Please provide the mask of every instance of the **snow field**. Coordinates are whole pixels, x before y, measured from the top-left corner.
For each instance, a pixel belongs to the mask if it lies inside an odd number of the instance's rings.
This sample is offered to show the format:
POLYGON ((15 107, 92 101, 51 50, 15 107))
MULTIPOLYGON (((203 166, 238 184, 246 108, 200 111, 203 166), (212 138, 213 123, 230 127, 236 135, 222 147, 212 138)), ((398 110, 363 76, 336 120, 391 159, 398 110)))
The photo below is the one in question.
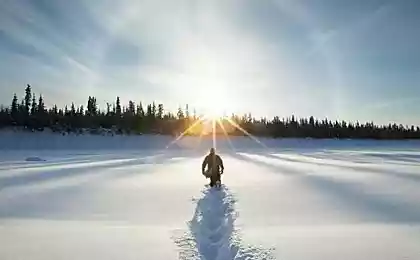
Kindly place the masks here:
POLYGON ((304 149, 263 149, 250 146, 236 151, 221 149, 226 169, 223 178, 224 186, 219 190, 212 190, 205 186, 208 181, 199 173, 205 150, 196 149, 143 149, 55 150, 9 150, 0 152, 0 259, 192 259, 218 260, 261 259, 319 260, 334 259, 420 259, 420 189, 420 150, 401 148, 396 149, 394 142, 391 149, 308 148, 304 149), (37 156, 46 161, 25 161, 28 156, 37 156))

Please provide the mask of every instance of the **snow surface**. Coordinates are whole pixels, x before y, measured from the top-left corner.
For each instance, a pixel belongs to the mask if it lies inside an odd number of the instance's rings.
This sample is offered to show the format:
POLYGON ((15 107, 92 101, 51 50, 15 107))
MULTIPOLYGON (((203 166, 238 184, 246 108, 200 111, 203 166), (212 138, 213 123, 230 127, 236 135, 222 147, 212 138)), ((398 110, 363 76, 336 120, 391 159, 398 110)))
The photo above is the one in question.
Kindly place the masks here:
POLYGON ((161 136, 67 136, 37 133, 1 133, 0 138, 0 259, 5 259, 186 259, 224 260, 233 259, 323 259, 420 259, 420 144, 414 141, 294 140, 278 140, 260 139, 265 145, 258 144, 249 138, 235 138, 217 141, 217 146, 225 163, 224 186, 219 190, 206 187, 207 180, 200 173, 201 162, 206 151, 212 144, 212 139, 203 139, 200 146, 198 138, 188 137, 166 148, 173 138, 161 136), (28 157, 41 158, 46 161, 26 161, 28 157))

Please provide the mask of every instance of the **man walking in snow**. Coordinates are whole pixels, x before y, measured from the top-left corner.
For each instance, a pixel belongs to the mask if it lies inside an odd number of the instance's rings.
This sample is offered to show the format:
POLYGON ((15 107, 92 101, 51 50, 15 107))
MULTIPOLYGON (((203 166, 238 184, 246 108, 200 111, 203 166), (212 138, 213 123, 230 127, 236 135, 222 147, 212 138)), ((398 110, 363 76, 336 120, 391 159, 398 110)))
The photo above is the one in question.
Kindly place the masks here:
POLYGON ((215 149, 211 148, 209 153, 204 159, 202 165, 202 174, 206 176, 206 178, 210 178, 210 186, 212 187, 216 185, 217 184, 221 185, 221 174, 223 174, 224 168, 223 162, 220 156, 215 153, 215 149), (206 166, 207 166, 207 170, 205 171, 206 166))

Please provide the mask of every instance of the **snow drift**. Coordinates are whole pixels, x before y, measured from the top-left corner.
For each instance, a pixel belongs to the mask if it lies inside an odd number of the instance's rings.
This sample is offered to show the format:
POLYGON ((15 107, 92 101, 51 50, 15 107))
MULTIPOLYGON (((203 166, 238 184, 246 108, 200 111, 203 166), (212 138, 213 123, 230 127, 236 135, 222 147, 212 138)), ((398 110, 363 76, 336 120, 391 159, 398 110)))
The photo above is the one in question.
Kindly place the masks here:
MULTIPOLYGON (((82 135, 62 135, 49 132, 22 132, 0 131, 0 150, 96 150, 133 150, 186 149, 203 151, 214 145, 212 137, 197 137, 185 136, 174 143, 175 137, 162 135, 118 135, 112 136, 92 135, 88 134, 82 135)), ((216 145, 219 150, 229 151, 233 149, 244 151, 249 151, 273 149, 276 150, 280 149, 285 151, 289 150, 293 151, 300 150, 346 149, 361 150, 415 150, 420 148, 420 140, 391 141, 369 140, 307 139, 283 139, 257 138, 257 143, 254 138, 248 137, 229 136, 229 138, 223 137, 217 137, 216 145)))
POLYGON ((260 139, 262 145, 249 138, 219 139, 217 145, 225 164, 222 190, 213 190, 205 186, 207 180, 200 174, 201 161, 213 141, 187 137, 167 148, 174 138, 163 136, 64 136, 43 133, 9 133, 0 135, 0 259, 47 259, 175 259, 190 260, 253 259, 370 260, 419 259, 420 223, 420 189, 420 151, 418 142, 410 141, 295 140, 291 139, 276 140, 260 139), (26 161, 28 157, 39 158, 46 161, 26 161))

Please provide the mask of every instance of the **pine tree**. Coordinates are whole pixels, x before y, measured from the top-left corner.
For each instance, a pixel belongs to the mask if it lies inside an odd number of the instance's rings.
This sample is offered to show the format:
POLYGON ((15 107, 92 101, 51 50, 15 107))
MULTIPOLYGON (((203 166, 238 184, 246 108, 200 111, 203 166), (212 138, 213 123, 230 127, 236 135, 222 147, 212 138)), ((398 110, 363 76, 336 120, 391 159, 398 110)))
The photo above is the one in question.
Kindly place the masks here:
POLYGON ((136 115, 137 117, 141 117, 141 110, 140 105, 137 105, 136 108, 136 115))
POLYGON ((151 109, 151 112, 152 118, 156 118, 156 105, 154 101, 153 101, 151 109))
POLYGON ((44 114, 45 112, 45 106, 44 101, 42 96, 41 94, 38 101, 38 105, 37 112, 40 114, 44 114))
POLYGON ((30 117, 31 105, 32 97, 31 90, 31 86, 28 84, 25 90, 25 96, 23 101, 22 99, 21 109, 21 113, 20 113, 23 119, 23 125, 26 127, 28 127, 30 123, 30 117))
POLYGON ((91 114, 94 116, 96 116, 98 112, 97 104, 97 100, 95 96, 94 98, 92 95, 91 100, 91 114))
POLYGON ((135 108, 135 104, 134 102, 130 100, 129 103, 128 109, 128 113, 130 116, 134 116, 136 111, 135 108))
POLYGON ((25 123, 22 122, 22 118, 24 121, 26 118, 26 112, 25 101, 26 100, 22 99, 20 105, 19 104, 18 109, 19 113, 18 111, 19 117, 21 120, 20 124, 24 123, 23 124, 25 123))
POLYGON ((151 118, 153 117, 152 106, 153 105, 149 104, 147 106, 146 117, 151 118))
POLYGON ((96 98, 92 96, 93 97, 89 96, 88 101, 87 107, 87 111, 86 112, 88 116, 93 116, 97 115, 97 107, 96 98))
POLYGON ((32 96, 31 91, 31 86, 28 84, 25 90, 24 106, 25 108, 25 117, 28 118, 29 116, 29 112, 30 112, 32 96))
POLYGON ((107 110, 106 115, 109 116, 111 111, 110 108, 111 108, 111 104, 109 102, 105 103, 107 104, 107 110))
POLYGON ((145 113, 143 107, 142 102, 139 103, 139 108, 140 116, 143 117, 145 116, 145 113))
POLYGON ((80 116, 84 116, 85 114, 84 108, 83 105, 81 105, 79 110, 80 116))
POLYGON ((35 93, 33 93, 32 101, 31 110, 31 115, 34 116, 36 115, 37 111, 37 105, 38 107, 37 103, 35 93))
POLYGON ((190 105, 186 104, 185 111, 185 116, 188 120, 190 116, 189 110, 189 106, 190 105))
POLYGON ((11 115, 14 122, 15 123, 19 122, 18 121, 18 112, 19 114, 18 105, 19 107, 18 103, 18 99, 16 93, 15 93, 12 101, 11 110, 11 115))
POLYGON ((70 110, 71 108, 70 112, 71 116, 74 116, 72 117, 76 116, 76 112, 74 103, 72 102, 71 106, 70 110))
POLYGON ((122 112, 121 108, 120 99, 121 98, 117 97, 116 102, 116 114, 119 118, 121 116, 122 112))
POLYGON ((163 105, 164 104, 158 104, 158 107, 157 118, 162 119, 163 119, 164 110, 163 105))
POLYGON ((178 119, 183 119, 184 118, 184 114, 181 107, 179 107, 178 110, 177 115, 178 119))
POLYGON ((43 129, 47 124, 47 120, 48 122, 46 111, 44 102, 43 97, 44 96, 40 95, 38 101, 36 112, 36 115, 37 121, 35 124, 37 127, 43 129))

